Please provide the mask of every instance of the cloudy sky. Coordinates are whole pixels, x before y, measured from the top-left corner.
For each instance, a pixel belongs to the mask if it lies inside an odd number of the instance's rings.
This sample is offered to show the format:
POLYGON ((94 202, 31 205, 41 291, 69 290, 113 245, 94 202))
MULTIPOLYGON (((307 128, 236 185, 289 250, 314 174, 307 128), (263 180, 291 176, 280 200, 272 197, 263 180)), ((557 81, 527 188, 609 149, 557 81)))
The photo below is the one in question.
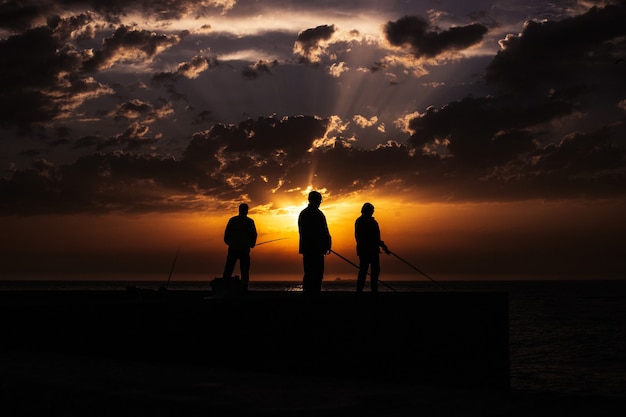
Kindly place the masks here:
MULTIPOLYGON (((392 251, 435 277, 623 277, 626 273, 624 237, 626 233, 626 2, 593 0, 415 1, 162 0, 158 1, 21 0, 0 2, 0 181, 1 279, 132 276, 165 279, 178 249, 177 276, 209 278, 221 274, 226 248, 222 240, 224 225, 242 200, 249 204, 262 241, 277 240, 253 249, 252 279, 267 274, 301 278, 301 261, 297 252, 297 217, 311 188, 321 191, 336 252, 356 261, 353 228, 363 202, 373 202, 384 239, 392 251)), ((353 277, 355 269, 332 254, 327 259, 326 277, 353 277)), ((383 274, 412 274, 405 263, 383 256, 383 274)))

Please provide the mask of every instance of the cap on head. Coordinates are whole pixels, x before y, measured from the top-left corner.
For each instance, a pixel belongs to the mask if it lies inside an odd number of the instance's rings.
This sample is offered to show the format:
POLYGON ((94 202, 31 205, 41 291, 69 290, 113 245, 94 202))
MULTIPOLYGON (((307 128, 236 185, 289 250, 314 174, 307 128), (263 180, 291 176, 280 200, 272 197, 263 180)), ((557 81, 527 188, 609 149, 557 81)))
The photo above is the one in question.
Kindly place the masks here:
POLYGON ((322 199, 322 194, 316 191, 311 191, 308 196, 308 201, 311 203, 317 204, 321 203, 322 199))
POLYGON ((363 204, 361 211, 361 213, 366 214, 370 214, 370 215, 374 213, 374 207, 371 203, 367 202, 363 204))

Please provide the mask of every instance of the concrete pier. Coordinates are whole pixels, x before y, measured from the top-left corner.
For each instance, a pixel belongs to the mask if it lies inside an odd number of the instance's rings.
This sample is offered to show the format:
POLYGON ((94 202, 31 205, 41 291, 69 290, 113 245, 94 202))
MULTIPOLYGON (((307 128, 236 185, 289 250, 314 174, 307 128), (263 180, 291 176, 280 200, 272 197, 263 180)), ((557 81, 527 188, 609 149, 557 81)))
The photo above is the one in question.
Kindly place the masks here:
POLYGON ((411 292, 370 294, 349 292, 325 292, 313 297, 296 292, 252 292, 236 297, 215 297, 210 292, 190 291, 6 291, 0 292, 0 312, 4 322, 3 348, 10 350, 87 354, 156 361, 188 363, 201 366, 342 377, 376 378, 442 387, 509 389, 509 356, 508 295, 500 292, 411 292))

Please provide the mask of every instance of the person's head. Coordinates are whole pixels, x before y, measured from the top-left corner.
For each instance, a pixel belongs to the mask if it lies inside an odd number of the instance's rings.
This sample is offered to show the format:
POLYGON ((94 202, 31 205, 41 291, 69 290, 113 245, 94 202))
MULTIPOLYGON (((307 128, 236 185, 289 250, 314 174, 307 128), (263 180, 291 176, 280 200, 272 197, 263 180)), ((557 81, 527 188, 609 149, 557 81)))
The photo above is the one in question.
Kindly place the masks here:
POLYGON ((372 216, 374 212, 374 207, 371 203, 367 202, 363 204, 361 211, 361 213, 368 216, 372 216))
POLYGON ((242 215, 247 215, 249 209, 248 204, 244 203, 241 203, 239 206, 239 214, 242 215))
POLYGON ((308 198, 309 204, 318 206, 320 205, 322 201, 322 194, 316 191, 311 191, 308 196, 308 198))

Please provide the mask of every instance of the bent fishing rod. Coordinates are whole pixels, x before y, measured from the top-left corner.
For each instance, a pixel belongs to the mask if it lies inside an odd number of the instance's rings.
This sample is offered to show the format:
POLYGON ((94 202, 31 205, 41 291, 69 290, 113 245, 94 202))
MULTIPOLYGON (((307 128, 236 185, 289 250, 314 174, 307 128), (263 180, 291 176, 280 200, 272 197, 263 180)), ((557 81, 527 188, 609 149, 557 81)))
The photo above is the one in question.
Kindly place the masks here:
MULTIPOLYGON (((343 256, 333 250, 329 251, 345 261, 354 266, 358 269, 360 270, 359 266, 343 256)), ((388 288, 395 292, 397 292, 394 288, 379 279, 378 278, 378 282, 379 282, 388 288)), ((368 272, 365 273, 371 277, 371 274, 368 272)))

